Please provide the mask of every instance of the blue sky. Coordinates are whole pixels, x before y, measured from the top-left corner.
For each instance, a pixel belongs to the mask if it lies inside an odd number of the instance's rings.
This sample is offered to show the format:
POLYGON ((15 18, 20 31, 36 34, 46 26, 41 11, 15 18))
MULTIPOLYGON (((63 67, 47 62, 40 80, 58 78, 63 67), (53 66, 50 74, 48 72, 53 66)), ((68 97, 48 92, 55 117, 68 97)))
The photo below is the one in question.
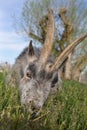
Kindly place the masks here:
POLYGON ((23 36, 19 36, 16 32, 16 31, 13 26, 13 24, 14 20, 12 16, 15 14, 20 15, 21 10, 23 5, 23 1, 25 0, 0 0, 0 62, 3 61, 8 61, 10 63, 14 63, 15 59, 21 51, 22 49, 23 51, 23 48, 27 46, 28 42, 25 41, 22 37, 23 36))

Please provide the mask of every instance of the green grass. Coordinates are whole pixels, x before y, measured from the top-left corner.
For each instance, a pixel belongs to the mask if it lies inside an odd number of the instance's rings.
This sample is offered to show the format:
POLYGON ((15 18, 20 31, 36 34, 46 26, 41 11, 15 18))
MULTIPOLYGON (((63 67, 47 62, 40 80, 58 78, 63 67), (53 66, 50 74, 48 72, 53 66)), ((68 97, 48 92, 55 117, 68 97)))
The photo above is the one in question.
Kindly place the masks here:
POLYGON ((54 95, 50 95, 43 108, 41 111, 40 115, 34 119, 30 119, 30 114, 25 110, 27 109, 23 109, 20 104, 20 100, 18 90, 17 88, 5 86, 4 84, 5 74, 3 73, 1 74, 0 75, 0 130, 87 130, 87 85, 84 85, 74 81, 64 81, 63 84, 63 90, 58 92, 54 95))

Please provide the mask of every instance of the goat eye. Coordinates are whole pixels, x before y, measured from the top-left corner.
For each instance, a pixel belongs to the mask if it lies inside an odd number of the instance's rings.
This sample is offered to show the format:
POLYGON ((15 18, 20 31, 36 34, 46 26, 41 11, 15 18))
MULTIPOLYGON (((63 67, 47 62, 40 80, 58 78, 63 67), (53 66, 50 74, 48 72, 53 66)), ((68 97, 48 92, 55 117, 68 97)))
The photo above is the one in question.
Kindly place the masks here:
POLYGON ((33 77, 31 75, 28 71, 26 74, 26 77, 31 78, 33 77))
POLYGON ((50 69, 52 66, 52 64, 50 64, 49 67, 50 69))

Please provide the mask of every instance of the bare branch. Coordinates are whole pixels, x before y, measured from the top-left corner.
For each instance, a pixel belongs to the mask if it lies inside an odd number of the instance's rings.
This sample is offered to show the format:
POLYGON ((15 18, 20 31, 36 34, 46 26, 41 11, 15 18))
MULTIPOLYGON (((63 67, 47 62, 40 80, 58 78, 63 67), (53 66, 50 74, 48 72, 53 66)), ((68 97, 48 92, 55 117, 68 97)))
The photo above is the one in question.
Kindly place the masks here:
POLYGON ((38 36, 35 34, 31 32, 30 31, 29 36, 38 41, 42 43, 43 43, 43 39, 38 36))
POLYGON ((62 35, 63 40, 64 38, 67 40, 67 44, 70 44, 71 42, 71 37, 72 29, 72 25, 70 19, 68 19, 67 15, 66 17, 67 9, 65 8, 61 8, 59 11, 59 15, 61 18, 65 26, 65 30, 63 36, 62 35))

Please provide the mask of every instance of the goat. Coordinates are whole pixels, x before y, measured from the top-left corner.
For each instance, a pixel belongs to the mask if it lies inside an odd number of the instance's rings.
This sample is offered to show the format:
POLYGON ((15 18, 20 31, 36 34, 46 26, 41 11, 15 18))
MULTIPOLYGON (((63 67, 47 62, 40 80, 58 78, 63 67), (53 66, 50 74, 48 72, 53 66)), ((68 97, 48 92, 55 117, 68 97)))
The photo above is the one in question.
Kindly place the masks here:
POLYGON ((23 106, 27 106, 28 111, 33 110, 31 111, 37 110, 37 111, 42 107, 49 95, 52 89, 57 88, 60 81, 59 78, 58 71, 61 65, 78 43, 87 36, 87 35, 80 38, 76 40, 71 44, 66 47, 66 49, 53 61, 50 57, 49 59, 52 49, 53 45, 54 31, 54 21, 53 12, 50 8, 48 15, 47 32, 46 37, 43 48, 41 49, 39 49, 35 47, 33 47, 32 42, 31 40, 29 46, 30 47, 25 48, 22 53, 18 56, 12 68, 12 72, 14 79, 14 83, 16 83, 19 87, 20 97, 21 103, 23 106))

